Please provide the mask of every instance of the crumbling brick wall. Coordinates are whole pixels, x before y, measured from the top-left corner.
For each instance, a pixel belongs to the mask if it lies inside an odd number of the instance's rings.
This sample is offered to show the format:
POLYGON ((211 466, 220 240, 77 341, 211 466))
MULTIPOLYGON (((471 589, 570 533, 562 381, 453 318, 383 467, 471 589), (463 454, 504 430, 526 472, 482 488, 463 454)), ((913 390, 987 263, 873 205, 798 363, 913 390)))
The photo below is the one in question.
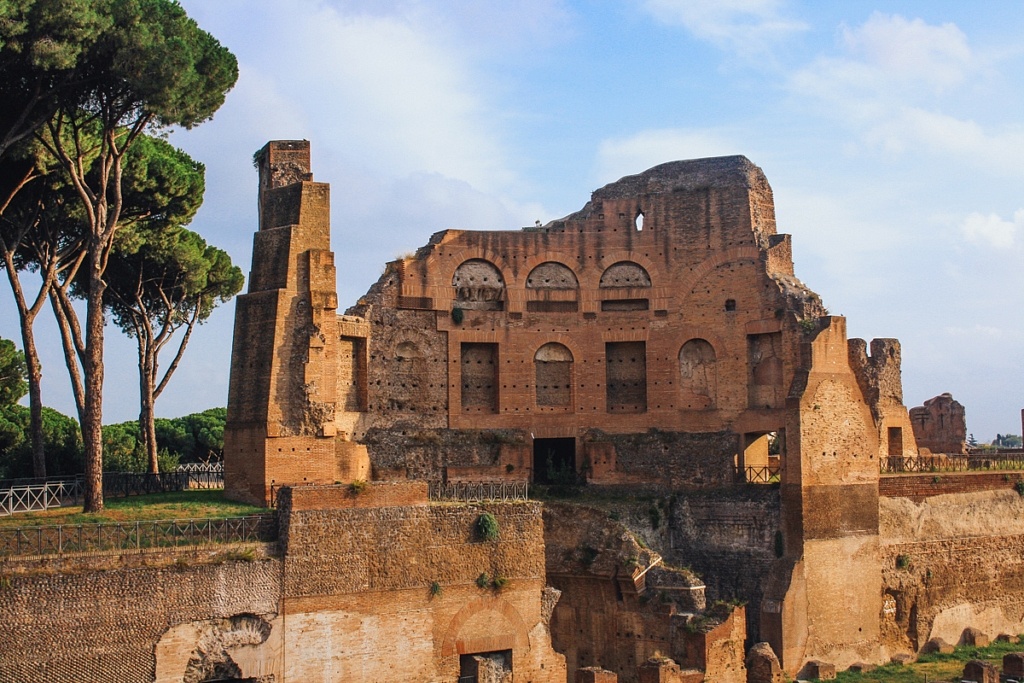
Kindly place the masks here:
MULTIPOLYGON (((244 616, 259 627, 258 633, 236 634, 235 640, 255 648, 264 643, 278 611, 280 595, 281 560, 263 557, 252 561, 223 561, 216 558, 228 548, 196 555, 189 552, 121 558, 106 556, 80 558, 75 566, 55 567, 55 560, 18 572, 18 562, 10 559, 4 569, 4 587, 0 589, 0 642, 0 680, 28 683, 68 683, 80 681, 115 681, 148 683, 156 679, 166 680, 158 658, 172 653, 157 646, 168 631, 193 623, 210 626, 210 635, 249 628, 237 620, 244 616)), ((230 661, 224 656, 225 643, 214 638, 208 642, 208 652, 199 652, 197 640, 182 643, 175 654, 177 680, 181 681, 189 665, 199 673, 211 658, 227 670, 230 661)), ((261 675, 259 670, 246 669, 245 676, 261 675)))
POLYGON ((953 454, 962 454, 967 452, 967 434, 965 408, 948 393, 945 393, 925 401, 922 406, 911 408, 909 412, 915 438, 919 447, 932 453, 953 454))

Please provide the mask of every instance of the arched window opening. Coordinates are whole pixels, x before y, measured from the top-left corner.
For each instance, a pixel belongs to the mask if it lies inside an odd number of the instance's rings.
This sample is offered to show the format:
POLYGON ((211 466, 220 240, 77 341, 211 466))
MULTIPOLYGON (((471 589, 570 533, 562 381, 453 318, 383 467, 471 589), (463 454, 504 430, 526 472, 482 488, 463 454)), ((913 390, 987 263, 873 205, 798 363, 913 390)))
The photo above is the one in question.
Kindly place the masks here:
POLYGON ((627 261, 623 261, 614 264, 605 270, 600 279, 599 286, 603 288, 648 288, 652 286, 651 279, 647 271, 639 264, 627 261))
POLYGON ((455 299, 458 306, 463 309, 478 310, 503 310, 505 286, 504 280, 498 268, 488 261, 481 259, 471 259, 461 264, 456 270, 453 277, 452 285, 455 289, 455 299))
POLYGON ((563 264, 555 262, 546 262, 539 265, 531 271, 526 281, 527 299, 527 310, 531 312, 576 312, 578 308, 578 280, 574 272, 563 264))
POLYGON ((644 215, 642 212, 638 211, 634 222, 635 228, 638 232, 643 230, 644 226, 644 215))
POLYGON ((539 407, 556 407, 569 408, 572 404, 573 369, 573 357, 571 351, 562 344, 551 342, 540 347, 534 355, 535 369, 536 402, 539 407))

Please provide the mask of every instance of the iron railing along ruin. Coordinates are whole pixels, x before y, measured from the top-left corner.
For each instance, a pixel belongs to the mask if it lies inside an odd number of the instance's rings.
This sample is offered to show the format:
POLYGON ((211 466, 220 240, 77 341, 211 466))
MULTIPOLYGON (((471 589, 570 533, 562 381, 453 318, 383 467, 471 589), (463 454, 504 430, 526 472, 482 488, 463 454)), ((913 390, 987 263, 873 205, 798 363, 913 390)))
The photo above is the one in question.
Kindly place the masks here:
POLYGON ((523 501, 528 500, 529 492, 528 482, 449 482, 431 481, 428 485, 428 497, 430 501, 488 502, 493 501, 523 501))
POLYGON ((1005 452, 986 454, 954 455, 943 454, 920 456, 889 456, 880 459, 880 474, 957 472, 996 470, 1024 470, 1024 452, 1005 452))
MULTIPOLYGON (((103 492, 105 498, 118 498, 155 493, 176 492, 194 489, 223 489, 223 468, 194 468, 165 473, 153 474, 110 472, 103 474, 103 492)), ((7 480, 0 482, 0 516, 7 516, 14 513, 78 505, 84 501, 84 477, 80 475, 73 478, 7 480)))
POLYGON ((0 529, 0 557, 56 555, 118 551, 123 552, 141 552, 146 550, 191 547, 213 544, 271 542, 277 540, 278 532, 276 514, 265 514, 240 517, 213 519, 164 520, 91 524, 13 527, 0 529))
POLYGON ((750 466, 737 468, 736 473, 737 481, 743 483, 766 484, 778 483, 781 470, 780 465, 769 465, 767 466, 750 466))
POLYGON ((83 498, 83 483, 80 478, 70 480, 59 480, 35 484, 15 486, 0 490, 0 516, 7 516, 20 512, 42 510, 76 504, 83 498))

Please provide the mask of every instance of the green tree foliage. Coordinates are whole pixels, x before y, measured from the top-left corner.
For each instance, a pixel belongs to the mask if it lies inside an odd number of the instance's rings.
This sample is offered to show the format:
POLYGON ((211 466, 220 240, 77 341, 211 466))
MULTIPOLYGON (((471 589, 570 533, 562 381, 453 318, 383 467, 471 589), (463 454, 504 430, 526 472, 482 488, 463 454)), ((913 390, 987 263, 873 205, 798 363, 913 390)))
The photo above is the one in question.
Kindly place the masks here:
MULTIPOLYGON (((159 471, 172 471, 179 463, 203 463, 220 461, 223 453, 223 434, 226 417, 226 408, 215 408, 172 419, 157 418, 155 424, 159 471)), ((138 421, 104 425, 104 471, 149 472, 149 459, 138 421)))
POLYGON ((17 349, 12 341, 0 338, 0 410, 18 402, 27 392, 27 370, 23 353, 17 349))
POLYGON ((992 445, 998 448, 1022 448, 1024 445, 1024 441, 1020 435, 1008 434, 997 434, 995 439, 993 440, 992 445))
POLYGON ((77 99, 86 88, 93 75, 86 57, 94 48, 98 39, 111 28, 113 16, 107 9, 109 3, 86 0, 4 0, 0 5, 0 100, 0 159, 14 146, 28 138, 52 116, 62 101, 77 99))
POLYGON ((85 325, 80 325, 65 289, 59 290, 57 305, 63 338, 71 337, 76 358, 68 358, 70 374, 80 374, 84 398, 80 418, 86 452, 86 511, 102 510, 102 409, 105 272, 126 201, 121 182, 128 151, 147 129, 171 126, 191 127, 211 118, 238 76, 236 59, 209 34, 201 30, 173 0, 93 0, 90 4, 111 23, 79 57, 77 66, 89 74, 88 87, 61 99, 56 112, 36 136, 62 168, 75 189, 86 217, 80 281, 85 297, 85 325))
MULTIPOLYGON (((42 424, 48 476, 69 476, 82 473, 84 464, 81 436, 78 421, 45 406, 42 410, 42 424)), ((30 411, 26 406, 14 405, 0 411, 0 478, 34 477, 31 439, 27 436, 30 432, 30 411)))
MULTIPOLYGON (((34 477, 46 477, 41 385, 42 367, 35 341, 34 324, 59 276, 71 277, 81 262, 82 213, 74 191, 53 161, 47 158, 41 146, 21 143, 17 154, 10 154, 0 165, 0 265, 7 275, 17 311, 28 372, 28 385, 34 477), (32 271, 37 277, 22 282, 22 273, 32 271), (30 288, 33 280, 37 283, 32 295, 30 288)), ((81 382, 73 382, 73 390, 78 406, 83 405, 81 382)))

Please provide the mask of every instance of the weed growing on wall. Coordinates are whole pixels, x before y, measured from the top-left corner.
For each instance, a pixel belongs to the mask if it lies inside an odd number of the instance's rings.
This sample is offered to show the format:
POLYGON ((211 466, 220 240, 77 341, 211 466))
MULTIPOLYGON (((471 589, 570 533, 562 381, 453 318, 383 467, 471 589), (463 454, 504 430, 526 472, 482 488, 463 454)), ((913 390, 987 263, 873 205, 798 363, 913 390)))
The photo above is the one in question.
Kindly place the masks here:
POLYGON ((434 581, 430 584, 429 591, 431 597, 437 597, 441 595, 443 591, 441 584, 437 581, 434 581))
POLYGON ((484 588, 488 587, 490 583, 490 579, 489 575, 485 572, 481 572, 481 574, 477 577, 476 581, 476 585, 480 588, 484 588))
POLYGON ((480 515, 477 519, 475 527, 477 536, 482 540, 487 541, 493 541, 498 539, 499 535, 499 526, 497 521, 493 514, 486 512, 480 515))
POLYGON ((365 491, 367 486, 367 482, 363 480, 354 480, 348 485, 348 489, 351 494, 355 495, 359 495, 365 491))
POLYGON ((505 576, 497 575, 492 579, 492 587, 497 591, 499 591, 507 584, 508 580, 505 576))

